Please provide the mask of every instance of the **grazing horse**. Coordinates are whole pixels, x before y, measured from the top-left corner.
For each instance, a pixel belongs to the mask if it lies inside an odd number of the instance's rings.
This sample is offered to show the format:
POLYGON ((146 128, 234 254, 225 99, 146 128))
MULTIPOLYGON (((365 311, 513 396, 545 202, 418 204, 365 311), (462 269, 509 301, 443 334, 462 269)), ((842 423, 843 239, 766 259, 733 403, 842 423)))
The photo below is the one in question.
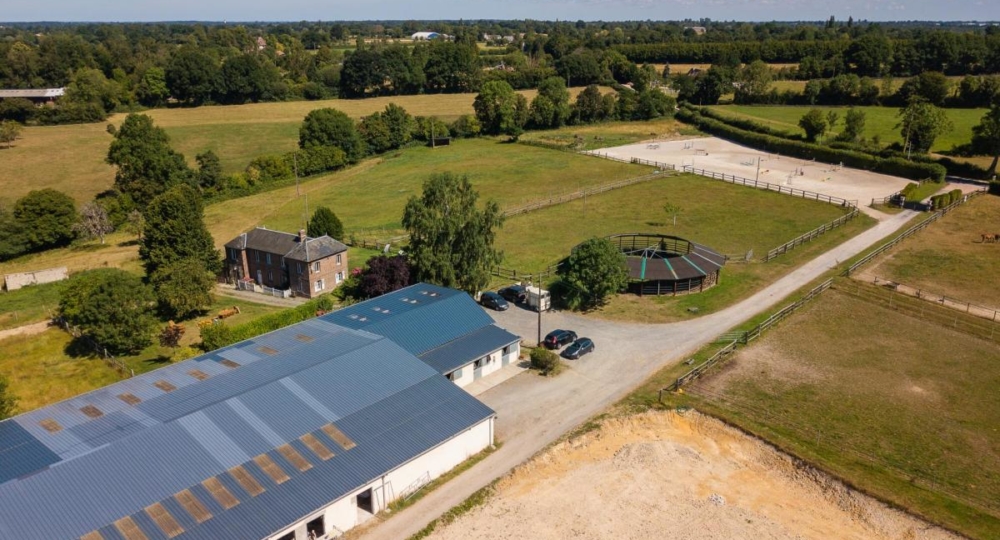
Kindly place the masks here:
POLYGON ((996 243, 1000 242, 1000 234, 995 234, 981 233, 981 243, 996 243))

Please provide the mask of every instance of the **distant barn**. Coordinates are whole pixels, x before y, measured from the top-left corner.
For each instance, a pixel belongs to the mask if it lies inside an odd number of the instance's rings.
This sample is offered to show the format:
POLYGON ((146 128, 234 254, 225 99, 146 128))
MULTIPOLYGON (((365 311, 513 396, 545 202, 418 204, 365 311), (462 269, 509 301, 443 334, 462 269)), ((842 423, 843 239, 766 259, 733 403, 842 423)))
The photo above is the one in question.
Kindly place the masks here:
POLYGON ((436 32, 428 32, 417 32, 411 35, 411 39, 415 41, 425 41, 439 39, 445 37, 444 35, 436 32))
POLYGON ((27 99, 37 104, 42 104, 51 103, 65 94, 65 88, 49 88, 47 89, 0 89, 0 99, 19 98, 27 99))

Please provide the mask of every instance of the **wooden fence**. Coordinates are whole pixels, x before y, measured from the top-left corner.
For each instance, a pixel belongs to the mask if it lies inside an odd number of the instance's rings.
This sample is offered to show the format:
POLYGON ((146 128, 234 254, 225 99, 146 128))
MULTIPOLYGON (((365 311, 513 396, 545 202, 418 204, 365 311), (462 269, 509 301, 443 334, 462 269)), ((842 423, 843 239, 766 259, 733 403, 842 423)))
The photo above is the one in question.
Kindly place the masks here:
POLYGON ((134 376, 134 370, 128 367, 124 361, 110 354, 106 348, 101 346, 88 336, 83 335, 82 331, 77 327, 71 325, 64 319, 60 317, 56 317, 52 321, 76 339, 81 340, 85 343, 93 350, 94 354, 101 357, 113 368, 118 370, 123 377, 130 377, 134 376))
POLYGON ((841 217, 818 228, 804 234, 782 245, 769 251, 762 259, 763 262, 767 262, 805 243, 809 242, 831 230, 841 226, 849 222, 859 215, 859 211, 855 206, 849 213, 841 217))
POLYGON ((952 309, 967 313, 996 322, 1000 319, 1000 309, 991 307, 982 306, 963 300, 952 298, 942 294, 925 290, 895 281, 874 276, 873 283, 896 292, 952 309))
POLYGON ((960 200, 931 214, 927 219, 905 231, 891 241, 881 246, 853 264, 844 271, 842 275, 849 276, 859 268, 864 265, 870 262, 883 253, 894 247, 907 238, 925 228, 951 211, 975 197, 986 193, 985 188, 968 194, 960 200))
POLYGON ((529 281, 534 283, 538 283, 557 274, 561 264, 555 264, 535 273, 527 273, 519 272, 515 269, 511 269, 498 266, 491 268, 491 275, 513 281, 529 281))
POLYGON ((800 299, 775 313, 749 331, 737 333, 728 332, 725 336, 734 338, 729 344, 708 359, 679 377, 672 383, 659 391, 660 402, 664 392, 675 392, 684 385, 702 375, 721 361, 737 350, 740 345, 745 345, 760 337, 763 332, 786 318, 809 301, 831 287, 833 280, 829 279, 813 289, 800 299))

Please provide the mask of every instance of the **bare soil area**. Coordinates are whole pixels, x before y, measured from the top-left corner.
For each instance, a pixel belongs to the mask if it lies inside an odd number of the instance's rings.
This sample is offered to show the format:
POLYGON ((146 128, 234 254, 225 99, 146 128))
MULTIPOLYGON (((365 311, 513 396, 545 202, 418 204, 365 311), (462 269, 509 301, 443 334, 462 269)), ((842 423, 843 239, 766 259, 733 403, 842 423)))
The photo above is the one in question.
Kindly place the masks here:
POLYGON ((682 415, 672 412, 650 412, 604 421, 598 429, 548 449, 499 482, 495 495, 485 504, 432 534, 430 538, 464 540, 529 538, 538 539, 590 538, 781 539, 815 538, 834 539, 942 539, 958 537, 853 490, 838 481, 717 420, 692 411, 682 415))

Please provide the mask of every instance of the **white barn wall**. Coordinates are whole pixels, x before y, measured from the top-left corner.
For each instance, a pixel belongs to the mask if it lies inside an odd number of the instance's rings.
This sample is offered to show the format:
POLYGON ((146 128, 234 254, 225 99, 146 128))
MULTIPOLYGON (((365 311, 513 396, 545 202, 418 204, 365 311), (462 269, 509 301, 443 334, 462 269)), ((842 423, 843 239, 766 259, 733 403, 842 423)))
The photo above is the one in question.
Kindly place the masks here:
POLYGON ((296 531, 296 540, 306 540, 306 523, 322 514, 328 531, 332 526, 345 532, 358 525, 358 510, 356 504, 356 495, 372 488, 374 509, 376 513, 384 509, 388 503, 403 495, 405 490, 416 480, 425 475, 432 480, 449 471, 469 458, 493 444, 494 424, 495 417, 485 420, 385 475, 383 494, 383 479, 380 478, 365 486, 361 487, 324 508, 318 510, 295 524, 284 529, 269 538, 276 539, 291 531, 296 531))
MULTIPOLYGON (((483 378, 503 368, 502 359, 502 349, 495 351, 484 357, 484 362, 480 378, 483 378)), ((457 376, 458 370, 452 373, 451 381, 459 387, 464 387, 476 380, 474 376, 474 366, 475 360, 461 367, 461 374, 457 376)), ((512 356, 511 361, 512 364, 517 362, 520 354, 520 343, 516 342, 510 346, 512 356)))

